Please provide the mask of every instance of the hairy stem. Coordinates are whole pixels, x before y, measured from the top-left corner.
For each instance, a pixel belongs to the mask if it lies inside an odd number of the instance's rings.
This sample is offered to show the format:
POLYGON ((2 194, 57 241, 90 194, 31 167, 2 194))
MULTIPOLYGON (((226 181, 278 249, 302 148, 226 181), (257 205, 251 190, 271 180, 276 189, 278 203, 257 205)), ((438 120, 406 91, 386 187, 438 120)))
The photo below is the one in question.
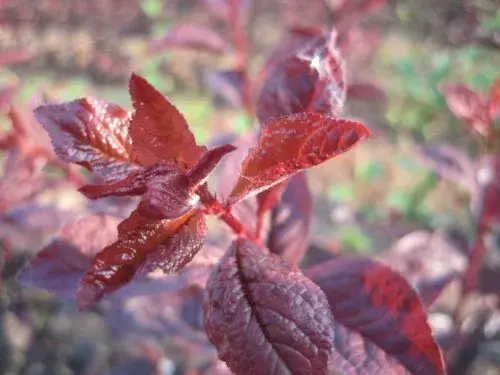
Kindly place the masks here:
POLYGON ((229 5, 229 27, 232 40, 236 53, 236 70, 239 70, 243 72, 242 96, 244 112, 247 118, 252 118, 253 114, 252 93, 251 85, 247 75, 248 61, 248 43, 246 34, 242 24, 240 10, 240 0, 230 0, 229 5))

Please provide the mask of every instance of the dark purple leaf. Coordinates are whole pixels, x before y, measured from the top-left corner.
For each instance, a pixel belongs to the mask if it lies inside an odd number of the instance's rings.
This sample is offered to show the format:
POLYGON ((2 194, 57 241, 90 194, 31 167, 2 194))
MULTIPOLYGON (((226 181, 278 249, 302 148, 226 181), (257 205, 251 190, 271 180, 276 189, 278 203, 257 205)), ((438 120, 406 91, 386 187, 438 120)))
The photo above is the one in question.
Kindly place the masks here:
POLYGON ((309 238, 311 227, 313 203, 311 193, 308 186, 306 174, 298 174, 291 179, 278 205, 273 209, 269 233, 267 242, 267 246, 271 252, 281 256, 289 263, 296 265, 300 262, 307 250, 309 245, 309 238))
MULTIPOLYGON (((292 49, 286 57, 272 63, 267 73, 267 78, 257 99, 256 108, 257 117, 262 125, 273 119, 277 119, 284 116, 304 112, 314 112, 324 114, 339 114, 345 101, 345 88, 343 64, 336 46, 336 37, 334 33, 329 38, 322 37, 311 38, 309 43, 301 42, 291 44, 290 48, 296 48, 296 50, 292 49), (306 45, 300 49, 301 43, 306 45)), ((301 40, 310 40, 306 38, 301 40)))
POLYGON ((81 99, 68 103, 45 105, 39 107, 34 111, 39 122, 45 127, 51 138, 54 149, 58 157, 65 162, 79 164, 93 172, 106 181, 110 181, 123 178, 138 167, 137 158, 132 149, 132 143, 128 133, 128 128, 130 120, 130 114, 123 109, 113 104, 95 100, 81 99))
POLYGON ((468 246, 467 240, 462 234, 450 231, 437 231, 433 233, 422 231, 415 231, 403 237, 388 251, 380 255, 379 259, 404 275, 409 282, 417 291, 426 306, 430 306, 447 286, 464 272, 468 264, 467 250, 468 246))
POLYGON ((298 269, 283 262, 276 256, 250 242, 239 240, 234 243, 212 276, 207 286, 207 296, 205 302, 205 328, 210 341, 216 346, 220 359, 226 362, 229 368, 237 374, 269 375, 274 374, 326 374, 328 358, 332 349, 333 321, 324 295, 318 287, 303 275, 298 269))
POLYGON ((309 269, 304 273, 323 289, 328 299, 335 322, 334 351, 329 364, 331 370, 345 375, 384 374, 445 375, 441 353, 432 336, 425 311, 417 294, 400 275, 386 266, 371 260, 340 258, 320 264, 309 269))
POLYGON ((243 105, 243 93, 244 72, 232 70, 226 71, 209 71, 204 74, 204 79, 207 86, 216 98, 220 98, 227 102, 230 105, 236 108, 241 108, 243 105))

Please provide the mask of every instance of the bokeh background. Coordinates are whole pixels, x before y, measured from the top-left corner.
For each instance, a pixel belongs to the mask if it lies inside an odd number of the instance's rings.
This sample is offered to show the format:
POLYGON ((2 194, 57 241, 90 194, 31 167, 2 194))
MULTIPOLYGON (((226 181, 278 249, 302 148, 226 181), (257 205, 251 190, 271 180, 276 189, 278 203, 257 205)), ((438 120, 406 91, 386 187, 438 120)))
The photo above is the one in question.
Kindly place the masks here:
MULTIPOLYGON (((445 83, 460 83, 486 95, 500 72, 500 3, 496 0, 389 0, 386 5, 364 16, 359 24, 370 31, 355 40, 346 60, 348 82, 368 82, 372 87, 348 100, 345 115, 362 121, 371 127, 375 136, 352 151, 309 172, 310 184, 315 197, 314 220, 311 250, 303 265, 330 258, 339 252, 380 257, 406 237, 404 246, 417 250, 427 247, 433 233, 454 233, 462 243, 473 236, 475 229, 470 207, 471 197, 467 188, 442 178, 421 158, 420 146, 450 143, 472 158, 481 152, 465 126, 449 110, 440 88, 445 83)), ((25 116, 38 100, 65 101, 90 95, 131 108, 126 84, 131 71, 141 74, 183 111, 200 145, 226 133, 244 135, 252 131, 252 124, 241 109, 220 98, 207 78, 212 72, 232 67, 232 57, 178 48, 154 48, 155 42, 179 24, 211 25, 224 35, 225 31, 202 0, 13 0, 0 0, 0 87, 10 91, 11 101, 25 116)), ((71 300, 62 300, 39 289, 20 287, 14 276, 30 257, 43 247, 64 221, 87 203, 73 188, 63 187, 38 194, 29 204, 43 207, 23 216, 20 204, 5 212, 0 227, 0 251, 5 255, 0 294, 0 374, 54 375, 73 374, 183 374, 222 373, 224 366, 208 364, 215 353, 206 341, 201 324, 199 290, 193 289, 189 294, 163 301, 152 312, 147 300, 137 298, 127 302, 116 316, 98 307, 79 313, 71 300), (178 309, 184 313, 180 327, 178 309)), ((310 4, 323 0, 295 1, 251 0, 247 30, 249 38, 249 71, 257 72, 276 45, 283 42, 286 17, 297 17, 302 21, 325 16, 312 12, 310 4)), ((471 306, 467 328, 476 335, 461 357, 462 362, 453 364, 453 374, 500 374, 500 310, 496 310, 497 291, 479 297, 471 306)), ((449 338, 454 327, 453 309, 457 298, 456 284, 451 283, 430 310, 430 318, 436 333, 449 338)), ((454 261, 423 249, 422 256, 436 269, 454 261)), ((0 116, 0 132, 9 133, 12 125, 6 109, 0 116)), ((0 161, 5 174, 6 152, 0 152, 0 161)), ((342 18, 318 21, 340 23, 342 18)), ((0 193, 6 199, 7 189, 0 193)))

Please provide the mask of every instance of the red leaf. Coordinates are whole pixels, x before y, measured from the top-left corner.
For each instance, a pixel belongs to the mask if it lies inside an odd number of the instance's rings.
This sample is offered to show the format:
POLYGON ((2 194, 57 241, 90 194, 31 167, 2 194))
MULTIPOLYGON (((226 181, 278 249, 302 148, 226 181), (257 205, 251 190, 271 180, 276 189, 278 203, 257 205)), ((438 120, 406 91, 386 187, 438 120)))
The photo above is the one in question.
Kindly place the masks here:
POLYGON ((107 185, 87 185, 78 190, 91 199, 94 199, 112 196, 116 197, 142 195, 142 201, 139 207, 139 211, 144 215, 159 220, 167 218, 173 219, 183 215, 193 208, 199 200, 190 188, 188 178, 184 175, 176 164, 172 163, 165 163, 163 164, 154 164, 131 173, 126 179, 107 185))
POLYGON ((195 26, 187 25, 189 26, 180 26, 169 29, 168 34, 152 42, 150 48, 153 51, 159 51, 173 47, 200 50, 217 54, 227 52, 231 49, 229 43, 217 32, 211 28, 199 25, 195 26))
POLYGON ((229 144, 224 144, 226 145, 219 146, 205 152, 195 165, 186 173, 187 178, 189 182, 189 188, 194 189, 200 185, 206 182, 208 177, 213 170, 219 163, 224 156, 236 149, 237 148, 229 144))
POLYGON ((66 103, 40 106, 34 111, 38 120, 44 127, 52 139, 52 144, 56 153, 61 160, 81 165, 95 173, 106 181, 110 181, 123 178, 138 167, 136 155, 132 150, 131 140, 128 134, 128 126, 130 119, 130 114, 118 106, 101 101, 82 99, 66 103))
POLYGON ((263 128, 257 147, 251 150, 243 163, 241 175, 236 186, 231 193, 229 201, 232 204, 247 196, 256 194, 282 181, 300 171, 317 165, 350 149, 369 134, 368 129, 360 123, 311 113, 304 113, 287 117, 268 124, 263 128))
POLYGON ((240 240, 234 243, 207 284, 207 296, 205 300, 205 328, 210 341, 216 346, 219 356, 234 373, 258 375, 297 374, 325 374, 327 369, 327 361, 332 348, 333 328, 333 321, 324 295, 318 287, 308 279, 296 268, 288 265, 272 254, 250 242, 240 240))
POLYGON ((144 165, 149 165, 160 162, 174 161, 183 168, 191 167, 199 160, 206 148, 197 146, 193 135, 190 131, 185 119, 182 115, 167 99, 140 76, 133 74, 130 79, 129 88, 135 110, 130 126, 130 133, 133 140, 134 149, 137 153, 139 161, 144 165))
POLYGON ((445 371, 439 349, 432 336, 425 312, 417 294, 399 274, 382 264, 366 259, 333 259, 308 270, 304 273, 323 289, 328 299, 335 322, 334 352, 329 363, 333 371, 348 375, 371 373, 389 374, 396 373, 410 373, 416 375, 444 375, 445 371))
POLYGON ((193 258, 200 249, 206 235, 206 229, 203 216, 195 211, 191 211, 183 216, 173 220, 166 219, 158 221, 143 216, 136 210, 132 215, 118 226, 118 240, 112 244, 106 247, 95 256, 90 267, 81 281, 77 296, 78 305, 82 309, 100 300, 105 294, 109 294, 122 287, 131 281, 141 267, 149 269, 154 266, 159 267, 168 272, 176 272, 193 258))
POLYGON ((153 164, 131 173, 126 179, 107 185, 87 185, 78 190, 91 199, 101 198, 111 196, 126 196, 143 195, 139 210, 143 215, 160 220, 165 218, 172 219, 184 215, 198 203, 198 197, 195 193, 197 187, 205 182, 209 175, 225 154, 235 150, 232 145, 222 145, 204 153, 199 161, 185 175, 180 169, 178 165, 174 163, 153 164))
POLYGON ((257 100, 256 108, 257 116, 261 124, 265 124, 270 120, 297 113, 306 112, 315 112, 325 114, 331 113, 339 114, 345 100, 345 89, 343 65, 336 47, 336 37, 333 32, 329 39, 324 37, 300 39, 300 41, 291 43, 292 52, 285 58, 278 61, 269 69, 266 81, 257 100))
POLYGON ((270 251, 282 257, 290 264, 297 265, 301 260, 308 249, 312 218, 312 213, 313 207, 312 196, 308 186, 306 174, 298 174, 291 179, 279 203, 273 210, 267 244, 270 251))
POLYGON ((473 130, 486 137, 490 131, 490 121, 488 105, 479 95, 466 87, 462 85, 452 85, 451 84, 442 86, 442 90, 450 110, 459 118, 468 124, 469 127, 473 130))
POLYGON ((468 248, 467 240, 451 231, 437 231, 433 233, 422 231, 417 231, 405 235, 394 244, 389 251, 382 253, 378 258, 402 274, 417 291, 426 306, 431 306, 448 284, 462 274, 468 266, 467 248, 468 248))
POLYGON ((490 118, 494 121, 495 121, 500 118, 500 79, 497 79, 494 83, 491 89, 490 94, 489 108, 490 118))
MULTIPOLYGON (((102 215, 93 215, 67 222, 58 237, 37 254, 18 274, 18 281, 24 285, 42 288, 60 297, 67 298, 74 298, 79 283, 85 272, 91 265, 93 257, 102 249, 116 241, 118 233, 116 227, 119 221, 115 218, 102 215)), ((173 293, 187 289, 192 285, 204 284, 211 269, 212 264, 207 262, 200 262, 196 265, 187 267, 178 275, 174 276, 157 277, 159 275, 138 277, 130 284, 114 294, 115 297, 129 298, 135 296, 169 292, 173 293)))

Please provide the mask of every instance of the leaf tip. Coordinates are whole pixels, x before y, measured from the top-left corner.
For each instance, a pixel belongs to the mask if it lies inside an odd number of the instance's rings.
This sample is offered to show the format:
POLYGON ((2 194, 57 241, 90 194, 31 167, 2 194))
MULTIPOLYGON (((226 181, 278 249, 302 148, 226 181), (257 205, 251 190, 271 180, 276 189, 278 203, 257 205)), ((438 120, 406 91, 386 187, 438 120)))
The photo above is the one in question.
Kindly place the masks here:
POLYGON ((102 290, 98 287, 81 284, 77 291, 76 296, 77 305, 79 310, 81 311, 86 309, 92 305, 98 302, 102 297, 102 290))

